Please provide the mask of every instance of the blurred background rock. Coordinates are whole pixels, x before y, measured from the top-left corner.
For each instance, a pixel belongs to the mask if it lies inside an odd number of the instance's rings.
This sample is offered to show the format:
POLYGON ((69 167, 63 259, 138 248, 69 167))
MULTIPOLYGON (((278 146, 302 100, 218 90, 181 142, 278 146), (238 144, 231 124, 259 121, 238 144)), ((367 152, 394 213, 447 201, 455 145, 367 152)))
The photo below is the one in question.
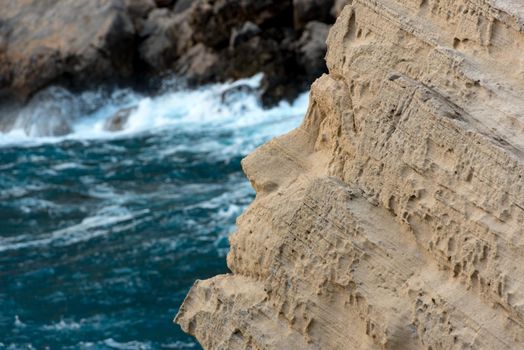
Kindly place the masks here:
POLYGON ((283 99, 292 100, 326 69, 323 58, 326 50, 325 41, 328 31, 344 1, 326 0, 287 0, 283 1, 255 0, 97 0, 86 1, 68 0, 34 0, 22 1, 8 0, 3 3, 0 15, 0 99, 25 101, 38 90, 50 84, 60 84, 73 89, 82 89, 102 83, 120 83, 152 88, 153 77, 174 73, 187 79, 188 84, 193 85, 245 78, 260 72, 264 73, 261 91, 262 102, 267 106, 283 99))

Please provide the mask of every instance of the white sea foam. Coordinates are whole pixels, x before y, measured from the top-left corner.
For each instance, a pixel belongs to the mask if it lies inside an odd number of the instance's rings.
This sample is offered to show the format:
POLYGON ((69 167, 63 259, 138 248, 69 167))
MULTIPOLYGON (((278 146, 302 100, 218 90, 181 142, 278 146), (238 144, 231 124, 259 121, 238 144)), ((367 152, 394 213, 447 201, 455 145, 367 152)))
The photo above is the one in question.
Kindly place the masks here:
MULTIPOLYGON (((66 140, 84 140, 128 137, 142 132, 173 127, 191 130, 197 128, 201 130, 232 130, 257 128, 256 136, 258 139, 285 132, 296 125, 307 108, 308 99, 307 94, 303 94, 293 103, 282 102, 273 108, 263 110, 258 101, 256 90, 260 83, 262 76, 260 75, 230 83, 208 85, 199 89, 189 90, 175 89, 153 97, 145 96, 127 89, 115 91, 109 96, 100 92, 86 92, 79 95, 73 95, 56 88, 51 88, 19 111, 14 118, 18 120, 9 132, 0 134, 0 145, 19 145, 32 146, 44 143, 54 143, 66 140), (128 108, 133 108, 123 130, 115 132, 106 131, 104 126, 109 118, 119 111, 128 108), (59 113, 58 123, 68 123, 67 127, 72 132, 64 136, 45 136, 49 129, 49 118, 55 118, 54 114, 59 113), (38 118, 30 114, 38 110, 38 118), (29 128, 26 123, 32 123, 29 128)), ((233 140, 227 147, 235 147, 244 146, 240 140, 233 140)), ((217 145, 209 145, 210 150, 217 145)))
POLYGON ((94 215, 84 219, 78 224, 62 229, 32 237, 32 235, 20 235, 13 237, 0 237, 0 252, 46 246, 66 246, 86 241, 102 236, 127 230, 141 222, 143 217, 150 212, 146 209, 132 213, 125 209, 120 207, 109 207, 101 210, 94 215), (111 230, 106 229, 111 225, 111 230))
POLYGON ((143 342, 136 341, 124 342, 119 342, 111 338, 104 340, 104 345, 105 345, 113 349, 124 350, 145 350, 152 349, 152 346, 150 344, 143 342))
POLYGON ((26 324, 21 321, 18 315, 15 315, 14 325, 19 328, 26 327, 26 324))
MULTIPOLYGON (((128 350, 145 350, 154 349, 158 348, 158 346, 149 342, 132 341, 126 342, 119 342, 111 338, 95 342, 81 342, 71 347, 66 347, 63 349, 73 349, 92 350, 105 349, 128 350)), ((186 343, 180 343, 181 346, 173 348, 178 349, 188 349, 192 346, 187 346, 186 343)))
POLYGON ((161 344, 161 347, 164 349, 175 349, 179 350, 184 349, 192 349, 198 346, 194 343, 190 343, 179 341, 175 341, 177 342, 161 344))
POLYGON ((47 331, 71 331, 80 329, 82 325, 83 321, 79 323, 71 320, 67 320, 61 319, 59 322, 50 324, 48 325, 44 325, 42 328, 47 331))

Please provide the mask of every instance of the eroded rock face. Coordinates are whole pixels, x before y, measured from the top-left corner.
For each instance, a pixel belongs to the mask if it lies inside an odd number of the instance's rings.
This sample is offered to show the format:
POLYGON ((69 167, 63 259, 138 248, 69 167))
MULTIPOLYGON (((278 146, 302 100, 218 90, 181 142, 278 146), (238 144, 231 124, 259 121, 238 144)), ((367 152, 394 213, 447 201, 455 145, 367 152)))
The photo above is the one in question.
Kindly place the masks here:
POLYGON ((238 220, 238 231, 232 237, 228 265, 233 273, 195 283, 175 320, 208 349, 524 349, 524 71, 524 9, 518 1, 354 0, 344 9, 329 34, 327 62, 330 72, 313 83, 308 112, 300 128, 265 145, 243 160, 243 168, 257 192, 256 200, 238 220))

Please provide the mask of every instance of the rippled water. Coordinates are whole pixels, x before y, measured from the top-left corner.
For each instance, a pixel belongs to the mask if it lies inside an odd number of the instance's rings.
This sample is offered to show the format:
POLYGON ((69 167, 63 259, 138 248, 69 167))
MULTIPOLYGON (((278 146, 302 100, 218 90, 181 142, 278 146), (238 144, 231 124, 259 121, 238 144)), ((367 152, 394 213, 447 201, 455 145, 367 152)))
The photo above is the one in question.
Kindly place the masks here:
MULTIPOLYGON (((101 349, 197 349, 198 345, 171 322, 193 281, 226 272, 227 234, 234 230, 234 220, 255 195, 240 169, 240 159, 263 142, 298 125, 307 107, 307 96, 303 95, 291 105, 284 103, 270 110, 263 110, 257 105, 255 96, 243 89, 223 93, 236 84, 208 86, 204 89, 169 91, 155 97, 145 97, 131 91, 121 90, 112 93, 90 92, 76 97, 59 90, 76 110, 65 108, 65 113, 77 113, 72 124, 73 133, 62 138, 38 137, 31 129, 28 136, 20 128, 0 136, 0 348, 101 349), (103 130, 104 121, 120 108, 136 107, 124 131, 112 134, 103 130)), ((61 99, 42 99, 18 114, 28 117, 50 115, 61 99)), ((257 86, 260 77, 236 83, 257 86)))

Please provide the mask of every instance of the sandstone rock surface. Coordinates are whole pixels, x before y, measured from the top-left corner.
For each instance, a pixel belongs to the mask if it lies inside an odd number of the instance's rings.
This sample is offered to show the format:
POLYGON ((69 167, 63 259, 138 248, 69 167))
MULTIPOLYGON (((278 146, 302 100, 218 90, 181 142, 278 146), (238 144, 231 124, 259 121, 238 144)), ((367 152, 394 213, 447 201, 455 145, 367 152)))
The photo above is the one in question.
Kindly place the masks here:
POLYGON ((524 349, 524 98, 524 6, 517 0, 353 0, 343 9, 329 35, 327 61, 329 72, 312 85, 309 110, 301 127, 261 147, 243 161, 243 168, 258 194, 254 202, 238 220, 238 232, 232 234, 228 265, 233 273, 194 283, 175 320, 208 349, 524 349))

